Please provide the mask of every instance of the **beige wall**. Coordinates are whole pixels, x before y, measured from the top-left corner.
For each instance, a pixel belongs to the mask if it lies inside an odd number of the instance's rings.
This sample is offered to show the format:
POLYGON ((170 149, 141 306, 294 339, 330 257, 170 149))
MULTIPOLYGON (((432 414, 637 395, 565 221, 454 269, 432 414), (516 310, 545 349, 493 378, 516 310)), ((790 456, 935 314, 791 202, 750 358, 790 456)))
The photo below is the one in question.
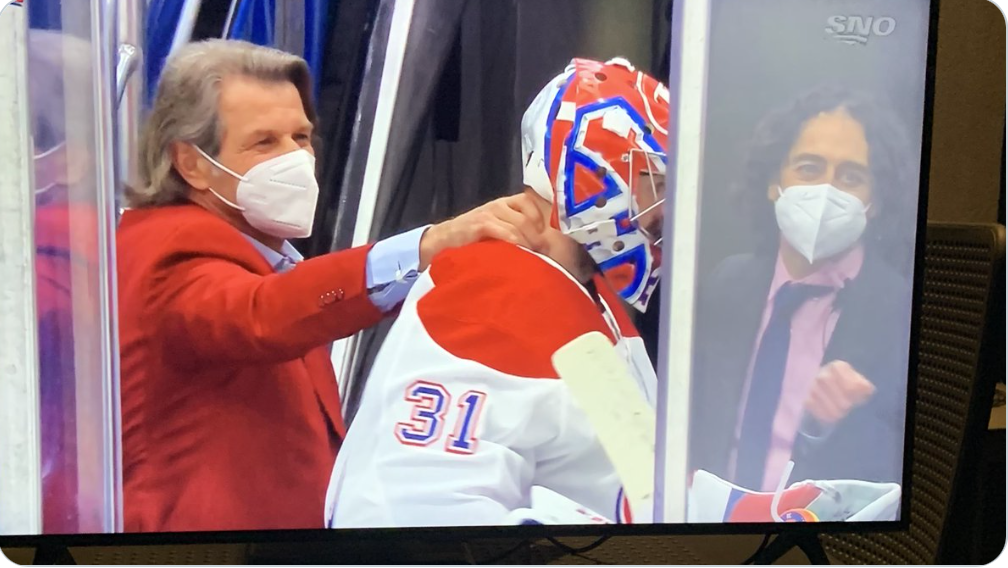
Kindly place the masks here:
POLYGON ((932 221, 985 222, 996 221, 997 215, 1005 108, 1005 84, 1006 22, 999 9, 987 0, 943 0, 939 19, 929 200, 929 217, 932 221))

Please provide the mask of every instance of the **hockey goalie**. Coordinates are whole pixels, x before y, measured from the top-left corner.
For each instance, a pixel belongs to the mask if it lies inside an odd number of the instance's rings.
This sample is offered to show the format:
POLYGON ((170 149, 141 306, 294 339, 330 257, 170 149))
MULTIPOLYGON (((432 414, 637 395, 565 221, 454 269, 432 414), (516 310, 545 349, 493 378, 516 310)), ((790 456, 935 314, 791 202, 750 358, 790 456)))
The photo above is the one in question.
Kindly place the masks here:
POLYGON ((657 284, 665 168, 669 95, 666 87, 620 58, 605 63, 577 58, 541 91, 524 114, 521 131, 525 191, 534 196, 549 224, 544 255, 498 241, 487 241, 441 253, 416 282, 372 367, 355 419, 340 450, 328 489, 325 518, 328 527, 379 527, 497 525, 531 523, 568 524, 650 521, 651 510, 632 510, 619 479, 588 420, 550 362, 554 351, 588 332, 605 333, 627 365, 641 395, 653 408, 657 380, 640 338, 623 304, 643 311, 657 284))

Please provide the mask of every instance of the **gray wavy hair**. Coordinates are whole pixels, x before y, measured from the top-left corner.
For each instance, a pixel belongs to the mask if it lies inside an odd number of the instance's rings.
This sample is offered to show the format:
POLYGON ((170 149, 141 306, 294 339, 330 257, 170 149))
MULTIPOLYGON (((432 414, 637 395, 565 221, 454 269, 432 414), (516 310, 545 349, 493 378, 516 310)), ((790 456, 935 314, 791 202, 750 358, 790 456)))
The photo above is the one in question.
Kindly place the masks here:
POLYGON ((316 117, 311 96, 311 79, 309 69, 303 58, 281 51, 243 41, 214 39, 187 44, 169 59, 162 72, 150 114, 141 134, 139 164, 140 183, 127 191, 126 197, 130 207, 148 207, 177 203, 185 199, 190 187, 173 167, 170 150, 173 143, 182 142, 198 146, 212 156, 218 155, 223 134, 218 115, 220 86, 225 77, 237 75, 269 82, 292 82, 299 91, 307 117, 314 125, 316 117))

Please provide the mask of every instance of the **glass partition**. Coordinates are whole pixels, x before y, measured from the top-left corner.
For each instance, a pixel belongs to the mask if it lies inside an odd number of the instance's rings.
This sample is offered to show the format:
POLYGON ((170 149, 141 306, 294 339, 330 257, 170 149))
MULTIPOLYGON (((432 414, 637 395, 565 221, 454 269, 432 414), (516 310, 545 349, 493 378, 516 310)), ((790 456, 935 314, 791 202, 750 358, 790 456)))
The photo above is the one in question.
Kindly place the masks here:
POLYGON ((815 519, 843 508, 875 507, 874 515, 855 516, 852 520, 898 519, 903 472, 915 252, 918 235, 921 161, 930 6, 913 0, 886 2, 781 0, 755 3, 742 0, 683 1, 675 10, 688 27, 692 10, 702 11, 703 29, 684 28, 671 88, 680 98, 673 125, 678 164, 670 189, 676 214, 667 229, 672 247, 670 313, 662 345, 668 390, 665 446, 678 451, 688 413, 688 465, 675 452, 662 476, 669 485, 691 479, 687 519, 694 522, 744 522, 815 519), (753 510, 741 504, 772 497, 783 504, 753 510), (793 492, 808 492, 809 499, 787 502, 793 492))
POLYGON ((35 204, 35 265, 37 292, 41 441, 42 518, 44 533, 90 533, 115 531, 118 505, 118 479, 117 354, 114 330, 114 266, 110 249, 115 189, 111 135, 115 99, 101 100, 115 92, 106 48, 108 26, 114 26, 115 14, 107 12, 108 2, 44 1, 36 4, 50 4, 49 13, 60 12, 62 24, 28 30, 28 69, 35 204))

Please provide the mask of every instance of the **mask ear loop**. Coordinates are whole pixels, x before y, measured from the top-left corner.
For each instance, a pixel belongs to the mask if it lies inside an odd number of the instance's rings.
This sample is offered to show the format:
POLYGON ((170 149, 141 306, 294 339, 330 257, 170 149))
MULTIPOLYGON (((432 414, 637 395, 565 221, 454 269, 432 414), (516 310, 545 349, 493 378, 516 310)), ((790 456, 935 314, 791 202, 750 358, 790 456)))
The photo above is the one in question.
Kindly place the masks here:
POLYGON ((192 146, 206 159, 212 164, 221 170, 238 180, 247 182, 248 180, 243 176, 236 173, 219 162, 210 156, 198 146, 194 145, 192 146))
MULTIPOLYGON (((66 146, 66 142, 62 141, 51 148, 39 153, 33 154, 33 165, 37 165, 40 160, 44 160, 66 146)), ((59 184, 56 182, 51 182, 46 185, 41 187, 37 187, 34 192, 36 196, 40 196, 59 184)))
MULTIPOLYGON (((210 156, 198 146, 194 145, 192 147, 213 165, 240 181, 249 181, 243 176, 241 176, 221 164, 210 156)), ((232 208, 242 212, 246 210, 245 208, 225 198, 218 193, 211 187, 208 186, 208 190, 221 201, 232 208)))
POLYGON ((40 153, 33 154, 34 159, 37 160, 43 159, 53 154, 66 146, 66 142, 63 141, 48 149, 40 153))
POLYGON ((787 463, 776 488, 770 505, 772 518, 777 522, 783 522, 783 520, 779 514, 779 504, 786 484, 792 472, 794 466, 794 462, 790 460, 787 463))
POLYGON ((221 201, 227 205, 237 210, 242 212, 247 209, 225 198, 218 193, 211 187, 208 186, 207 189, 216 197, 221 201))

